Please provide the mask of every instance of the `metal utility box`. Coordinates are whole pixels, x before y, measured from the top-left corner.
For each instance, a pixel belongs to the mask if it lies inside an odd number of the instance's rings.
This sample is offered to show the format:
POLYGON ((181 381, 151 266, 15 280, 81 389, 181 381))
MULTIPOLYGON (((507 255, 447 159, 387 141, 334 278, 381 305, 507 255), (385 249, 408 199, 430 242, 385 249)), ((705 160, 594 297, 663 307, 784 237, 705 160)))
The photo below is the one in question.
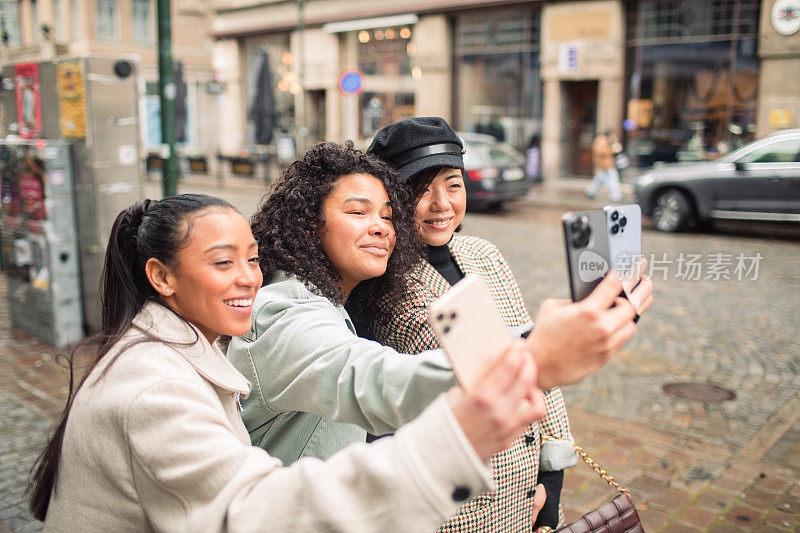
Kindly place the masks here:
POLYGON ((78 255, 71 146, 63 141, 40 141, 13 141, 0 143, 0 164, 2 168, 0 190, 2 221, 2 258, 7 271, 9 302, 12 325, 59 348, 79 340, 84 336, 80 284, 80 264, 78 255))
POLYGON ((69 140, 73 173, 71 186, 75 204, 76 231, 80 262, 81 315, 86 334, 99 330, 99 286, 105 251, 113 221, 121 210, 143 197, 142 165, 140 159, 138 97, 138 65, 134 58, 89 57, 62 57, 42 62, 20 63, 4 67, 0 73, 0 121, 5 138, 40 139, 50 145, 55 140, 69 140))

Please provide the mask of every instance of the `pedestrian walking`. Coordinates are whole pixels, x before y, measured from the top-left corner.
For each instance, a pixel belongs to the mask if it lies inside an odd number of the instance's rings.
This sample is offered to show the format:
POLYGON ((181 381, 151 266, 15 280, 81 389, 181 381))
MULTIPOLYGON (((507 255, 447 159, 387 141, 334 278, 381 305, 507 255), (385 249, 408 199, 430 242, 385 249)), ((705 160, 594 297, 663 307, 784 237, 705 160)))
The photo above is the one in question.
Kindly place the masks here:
POLYGON ((611 129, 607 129, 595 138, 592 148, 593 162, 595 170, 595 175, 586 189, 586 195, 590 198, 594 198, 600 188, 604 185, 608 187, 609 197, 612 202, 619 202, 622 198, 620 187, 619 176, 615 161, 616 155, 621 153, 622 149, 621 145, 613 133, 611 129))

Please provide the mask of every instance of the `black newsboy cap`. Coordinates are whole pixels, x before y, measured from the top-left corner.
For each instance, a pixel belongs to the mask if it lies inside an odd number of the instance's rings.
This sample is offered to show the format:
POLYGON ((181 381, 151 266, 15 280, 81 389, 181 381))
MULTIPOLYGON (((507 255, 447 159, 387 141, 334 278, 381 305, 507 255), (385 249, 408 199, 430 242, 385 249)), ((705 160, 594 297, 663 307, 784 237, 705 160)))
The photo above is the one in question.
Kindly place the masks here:
POLYGON ((412 180, 424 171, 432 168, 443 167, 463 169, 463 143, 445 120, 438 117, 417 117, 402 120, 384 127, 377 133, 366 153, 375 156, 389 163, 399 171, 405 183, 412 180))

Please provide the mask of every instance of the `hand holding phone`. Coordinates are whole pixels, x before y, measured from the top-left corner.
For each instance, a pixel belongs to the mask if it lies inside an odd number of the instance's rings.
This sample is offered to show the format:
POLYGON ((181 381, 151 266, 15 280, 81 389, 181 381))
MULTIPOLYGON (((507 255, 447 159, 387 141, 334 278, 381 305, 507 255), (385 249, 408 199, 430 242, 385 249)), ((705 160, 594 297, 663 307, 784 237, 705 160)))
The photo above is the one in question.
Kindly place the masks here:
POLYGON ((567 213, 562 216, 562 220, 566 249, 568 271, 572 301, 577 302, 583 300, 599 285, 609 268, 609 259, 608 240, 606 234, 606 213, 600 209, 576 213, 567 213))
POLYGON ((452 363, 454 373, 461 386, 466 390, 471 390, 472 386, 490 369, 501 353, 508 348, 513 339, 511 334, 502 319, 483 279, 477 276, 468 274, 444 296, 432 304, 429 309, 429 321, 439 341, 440 346, 445 349, 452 363))

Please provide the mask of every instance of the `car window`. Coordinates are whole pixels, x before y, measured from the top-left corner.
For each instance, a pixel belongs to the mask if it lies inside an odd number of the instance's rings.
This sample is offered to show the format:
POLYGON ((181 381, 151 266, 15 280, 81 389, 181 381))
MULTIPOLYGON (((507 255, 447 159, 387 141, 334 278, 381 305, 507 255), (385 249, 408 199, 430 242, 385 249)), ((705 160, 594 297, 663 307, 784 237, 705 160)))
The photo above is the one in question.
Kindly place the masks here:
POLYGON ((781 163, 800 162, 800 139, 789 139, 768 144, 756 149, 740 158, 737 162, 748 163, 773 163, 777 162, 781 163))
POLYGON ((498 165, 508 166, 519 165, 524 165, 525 160, 524 156, 509 145, 500 143, 491 146, 489 153, 492 160, 497 162, 498 165))
POLYGON ((492 166, 511 166, 524 165, 524 156, 509 145, 502 143, 489 143, 477 141, 470 141, 469 146, 466 150, 473 152, 473 158, 480 160, 483 164, 488 164, 492 166))

